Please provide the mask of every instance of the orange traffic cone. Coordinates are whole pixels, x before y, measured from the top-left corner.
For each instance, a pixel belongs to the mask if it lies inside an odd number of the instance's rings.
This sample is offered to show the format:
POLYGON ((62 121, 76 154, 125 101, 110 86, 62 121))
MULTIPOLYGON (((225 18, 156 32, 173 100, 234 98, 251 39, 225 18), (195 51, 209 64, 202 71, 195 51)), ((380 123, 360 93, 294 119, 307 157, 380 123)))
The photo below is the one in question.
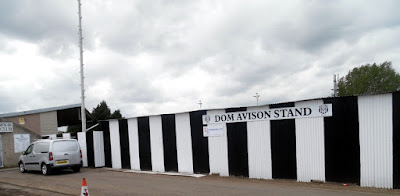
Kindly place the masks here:
POLYGON ((89 196, 89 192, 87 186, 86 180, 87 179, 83 178, 81 192, 81 196, 89 196))

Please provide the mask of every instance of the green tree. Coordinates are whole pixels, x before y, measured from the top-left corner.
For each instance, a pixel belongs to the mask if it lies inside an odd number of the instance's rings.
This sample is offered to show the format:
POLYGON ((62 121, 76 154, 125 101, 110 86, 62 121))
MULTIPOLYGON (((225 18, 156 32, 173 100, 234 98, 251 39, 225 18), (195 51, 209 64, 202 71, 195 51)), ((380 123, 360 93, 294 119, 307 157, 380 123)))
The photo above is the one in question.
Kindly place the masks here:
POLYGON ((110 119, 119 119, 123 118, 121 113, 119 109, 116 110, 111 114, 110 119))
POLYGON ((98 120, 103 120, 110 119, 111 113, 110 109, 105 101, 103 100, 96 106, 98 107, 93 108, 92 113, 93 116, 98 120))
MULTIPOLYGON (((115 110, 111 115, 111 111, 106 102, 106 101, 102 100, 95 108, 92 109, 92 116, 98 120, 117 119, 123 118, 120 110, 119 109, 115 110)), ((74 133, 83 131, 82 130, 81 125, 72 125, 67 127, 67 132, 74 133)), ((98 126, 97 127, 92 130, 102 130, 102 127, 98 126)), ((93 124, 89 125, 88 123, 88 127, 89 127, 95 124, 93 124)))
POLYGON ((362 65, 353 69, 344 77, 340 78, 338 85, 339 89, 339 96, 341 96, 367 94, 381 93, 395 91, 399 89, 400 85, 400 76, 392 67, 392 63, 387 61, 378 65, 375 63, 371 65, 370 64, 362 65))

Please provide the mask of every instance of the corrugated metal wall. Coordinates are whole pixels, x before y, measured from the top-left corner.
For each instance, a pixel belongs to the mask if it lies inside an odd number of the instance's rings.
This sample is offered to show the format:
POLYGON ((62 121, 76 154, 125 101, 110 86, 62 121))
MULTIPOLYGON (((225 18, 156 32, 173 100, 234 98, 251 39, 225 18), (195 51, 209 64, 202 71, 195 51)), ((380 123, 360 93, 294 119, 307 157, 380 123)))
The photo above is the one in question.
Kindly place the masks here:
POLYGON ((151 150, 152 170, 152 171, 163 172, 165 171, 164 166, 163 142, 162 131, 162 127, 161 116, 152 116, 149 118, 150 124, 150 134, 151 150))
POLYGON ((176 129, 177 154, 178 166, 178 171, 182 173, 193 173, 193 168, 192 147, 191 133, 190 122, 190 117, 189 113, 183 113, 175 115, 176 129))
POLYGON ((140 170, 139 148, 138 126, 138 123, 137 118, 132 118, 134 119, 128 119, 128 125, 129 141, 130 157, 131 169, 138 170, 140 170))
MULTIPOLYGON (((272 179, 272 169, 271 154, 270 121, 256 121, 252 122, 247 122, 248 146, 249 175, 250 178, 263 179, 272 179)), ((248 111, 254 111, 262 109, 266 110, 270 108, 268 107, 254 107, 248 108, 248 111)))
POLYGON ((93 131, 93 139, 94 157, 95 167, 103 167, 105 166, 104 147, 104 141, 103 132, 101 131, 93 131))
POLYGON ((359 111, 360 137, 360 150, 361 172, 361 186, 385 188, 393 188, 393 138, 392 109, 392 94, 385 94, 387 95, 364 96, 358 97, 359 111))
POLYGON ((111 152, 112 168, 116 169, 120 169, 122 168, 121 161, 120 139, 119 129, 119 125, 118 120, 113 120, 109 122, 110 130, 110 136, 111 148, 111 152))
MULTIPOLYGON (((324 117, 315 117, 313 118, 304 118, 295 120, 296 126, 296 146, 297 168, 297 180, 304 182, 309 182, 313 180, 321 181, 325 182, 325 170, 324 133, 324 117)), ((311 101, 299 102, 295 103, 295 107, 305 107, 313 104, 320 105, 324 104, 322 100, 311 101)))
POLYGON ((87 167, 88 166, 88 162, 87 157, 88 157, 87 152, 86 135, 86 133, 80 132, 77 133, 78 139, 78 143, 80 144, 80 148, 82 152, 82 157, 83 167, 87 167))
MULTIPOLYGON (((208 127, 210 128, 223 127, 224 133, 223 131, 223 136, 219 137, 208 137, 209 161, 210 169, 210 173, 213 174, 218 174, 222 176, 229 176, 228 156, 227 141, 226 124, 209 124, 208 127)), ((214 110, 210 111, 206 111, 208 115, 217 114, 224 114, 226 110, 214 110)))
MULTIPOLYGON (((356 183, 366 187, 400 188, 400 170, 398 166, 400 162, 400 154, 398 148, 400 141, 400 108, 400 93, 354 97, 327 98, 320 100, 316 100, 257 107, 235 108, 223 110, 196 111, 185 113, 127 119, 127 127, 114 120, 102 123, 104 130, 104 155, 106 167, 121 168, 122 156, 130 156, 130 168, 137 170, 148 170, 164 172, 167 167, 171 170, 186 173, 205 173, 218 174, 222 176, 246 176, 250 178, 267 179, 279 178, 292 179, 303 182, 309 182, 313 180, 346 183, 356 183), (222 114, 238 111, 253 111, 266 110, 270 108, 298 107, 332 104, 333 117, 321 117, 227 123, 203 125, 202 115, 209 114, 222 114), (203 126, 211 128, 223 127, 223 135, 214 137, 203 137, 203 126), (129 138, 124 137, 127 128, 129 138), (129 151, 126 150, 125 145, 129 145, 129 151)), ((78 133, 80 145, 86 149, 86 134, 78 133)))

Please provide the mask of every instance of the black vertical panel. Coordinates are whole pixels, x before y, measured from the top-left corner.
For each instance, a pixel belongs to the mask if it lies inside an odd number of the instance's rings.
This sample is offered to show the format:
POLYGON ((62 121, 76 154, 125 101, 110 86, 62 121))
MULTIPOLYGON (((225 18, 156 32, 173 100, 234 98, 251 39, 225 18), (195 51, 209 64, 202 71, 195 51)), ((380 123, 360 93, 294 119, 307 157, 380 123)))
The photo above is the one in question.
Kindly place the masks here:
MULTIPOLYGON (((247 128, 247 122, 239 122, 237 123, 227 123, 227 131, 228 149, 228 153, 229 175, 249 177, 248 161, 247 128)), ((246 111, 246 108, 233 108, 229 109, 225 109, 227 113, 232 112, 246 111)))
POLYGON ((393 103, 393 150, 393 187, 399 190, 400 186, 400 92, 394 92, 393 95, 392 103, 393 103))
MULTIPOLYGON (((287 119, 283 120, 270 120, 271 132, 271 145, 272 167, 272 177, 276 179, 296 179, 297 177, 296 149, 295 123, 295 119, 287 119)), ((294 103, 286 103, 282 104, 270 105, 270 109, 277 108, 290 107, 294 107, 294 103)))
POLYGON ((86 142, 87 152, 88 166, 91 167, 95 167, 94 159, 94 155, 93 138, 93 131, 89 131, 87 132, 86 133, 86 142))
POLYGON ((359 134, 358 109, 358 104, 357 97, 343 97, 339 98, 330 98, 324 99, 324 104, 332 104, 333 116, 324 118, 324 125, 325 133, 324 131, 325 145, 325 170, 326 180, 329 181, 344 183, 353 183, 360 184, 360 157, 359 134))
POLYGON ((149 117, 139 117, 138 120, 138 125, 139 145, 139 152, 140 166, 141 170, 152 170, 151 153, 150 134, 149 117))
POLYGON ((190 112, 190 121, 191 131, 192 147, 193 161, 193 165, 194 173, 209 173, 210 171, 209 164, 208 143, 208 139, 207 137, 203 137, 203 130, 202 115, 206 115, 206 111, 193 111, 195 112, 190 112))
POLYGON ((127 169, 131 169, 130 164, 130 158, 129 143, 128 126, 127 121, 126 119, 122 119, 120 120, 119 121, 119 130, 120 140, 121 158, 121 162, 122 168, 127 169))
POLYGON ((174 114, 170 114, 168 115, 163 115, 161 116, 162 120, 162 129, 163 139, 164 161, 164 165, 165 171, 178 171, 177 153, 176 136, 176 131, 175 116, 174 114))
POLYGON ((105 165, 107 167, 112 167, 111 150, 110 134, 109 127, 109 121, 101 121, 100 124, 101 124, 101 128, 103 132, 104 141, 105 165))

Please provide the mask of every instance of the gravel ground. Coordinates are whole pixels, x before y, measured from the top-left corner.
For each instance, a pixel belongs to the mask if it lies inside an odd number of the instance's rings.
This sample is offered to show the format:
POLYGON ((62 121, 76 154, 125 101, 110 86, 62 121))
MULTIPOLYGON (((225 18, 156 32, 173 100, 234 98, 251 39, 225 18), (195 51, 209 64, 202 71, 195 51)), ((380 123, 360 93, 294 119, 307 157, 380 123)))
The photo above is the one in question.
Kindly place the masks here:
POLYGON ((49 176, 43 176, 38 172, 20 173, 16 167, 11 169, 0 169, 0 195, 66 195, 79 195, 81 190, 82 178, 86 178, 89 191, 91 195, 291 195, 318 196, 322 195, 326 196, 341 195, 357 196, 372 195, 400 195, 400 190, 386 189, 367 188, 354 185, 345 186, 335 183, 303 183, 290 180, 260 180, 236 177, 222 177, 214 175, 210 175, 198 178, 183 176, 170 176, 166 175, 126 172, 126 170, 111 170, 107 168, 82 168, 81 172, 77 173, 67 170, 59 172, 49 176))

